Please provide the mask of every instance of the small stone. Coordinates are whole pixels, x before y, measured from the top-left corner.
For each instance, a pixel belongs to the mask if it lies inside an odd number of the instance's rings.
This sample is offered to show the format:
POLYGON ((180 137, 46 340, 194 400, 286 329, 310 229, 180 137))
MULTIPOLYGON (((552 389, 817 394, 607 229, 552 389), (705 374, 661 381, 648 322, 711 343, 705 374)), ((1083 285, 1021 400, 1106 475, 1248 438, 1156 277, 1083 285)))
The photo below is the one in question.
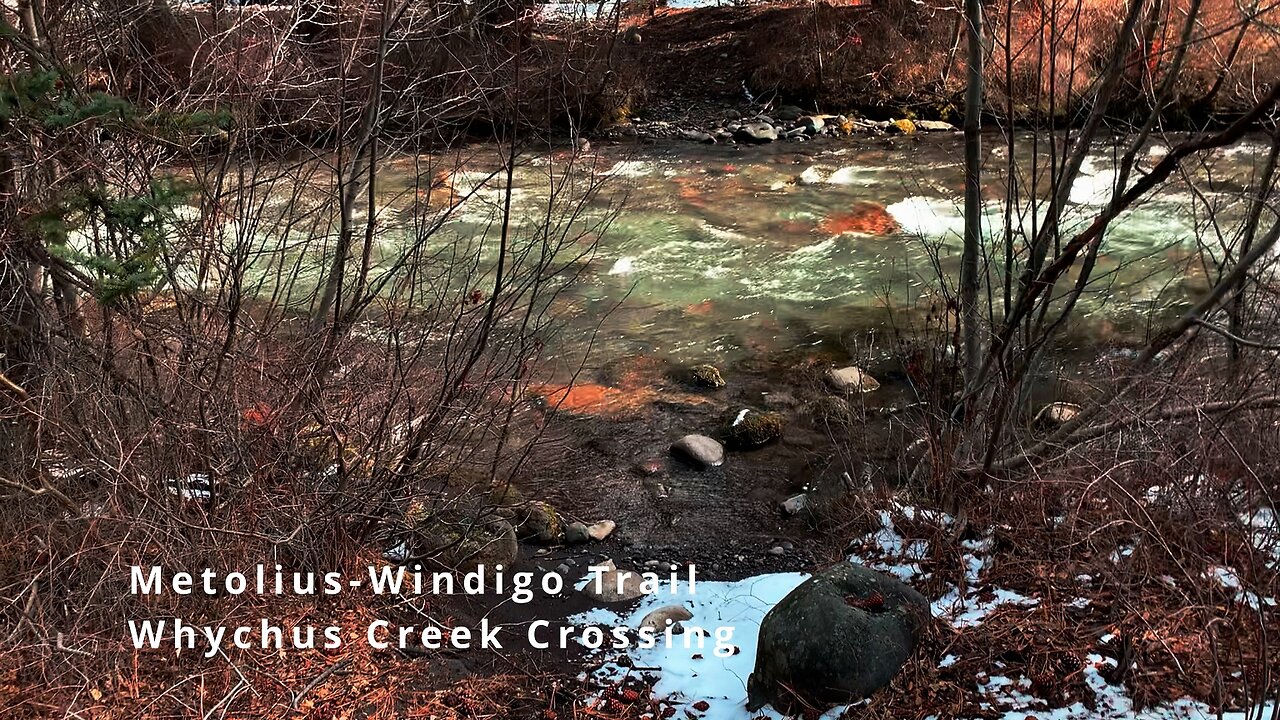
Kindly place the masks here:
POLYGON ((591 539, 588 527, 584 524, 580 522, 574 522, 566 526, 564 533, 564 541, 566 545, 577 545, 586 543, 591 539))
POLYGON ((668 626, 674 626, 673 630, 683 630, 679 623, 693 618, 693 614, 688 609, 681 605, 669 605, 657 609, 647 614, 640 623, 640 629, 650 628, 660 633, 665 632, 668 626))
POLYGON ((612 520, 602 520, 587 527, 587 532, 590 538, 597 541, 601 541, 608 537, 616 528, 616 523, 612 520))
POLYGON ((880 383, 862 369, 855 366, 848 366, 841 368, 831 368, 826 375, 826 382, 836 390, 842 392, 870 392, 880 388, 880 383))
POLYGON ((635 469, 639 475, 647 477, 658 475, 663 471, 665 466, 662 460, 656 459, 650 459, 638 463, 635 469))
POLYGON ((768 550, 768 554, 775 556, 782 556, 786 554, 785 548, 778 546, 774 546, 768 550))
POLYGON ((787 499, 782 502, 781 506, 784 513, 788 515, 794 515, 799 513, 805 509, 808 499, 806 494, 800 494, 787 499))
POLYGON ((570 566, 564 563, 560 563, 555 569, 555 572, 561 575, 567 575, 571 570, 570 566))
POLYGON ((671 446, 671 451, 673 455, 686 461, 700 469, 721 466, 724 461, 724 448, 720 443, 713 439, 704 435, 691 434, 682 438, 671 446))
POLYGON ((598 576, 600 579, 598 583, 594 572, 582 591, 590 597, 599 601, 608 603, 632 600, 640 597, 645 594, 641 589, 642 578, 640 573, 619 571, 611 559, 592 567, 603 567, 598 576))
POLYGON ((681 137, 687 140, 707 144, 716 144, 716 137, 709 133, 697 130, 684 130, 680 132, 681 137))

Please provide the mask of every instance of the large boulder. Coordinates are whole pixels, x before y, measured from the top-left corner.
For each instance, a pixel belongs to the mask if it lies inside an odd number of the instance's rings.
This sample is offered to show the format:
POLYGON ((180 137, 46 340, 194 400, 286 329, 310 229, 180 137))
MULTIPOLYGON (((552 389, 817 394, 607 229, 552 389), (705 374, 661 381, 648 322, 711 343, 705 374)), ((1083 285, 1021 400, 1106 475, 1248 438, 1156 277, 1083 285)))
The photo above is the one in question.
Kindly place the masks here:
POLYGON ((724 462, 725 452, 723 446, 713 438, 697 434, 691 434, 682 438, 672 445, 671 450, 673 455, 700 469, 719 466, 724 462))
POLYGON ((819 708, 858 701, 888 684, 913 652, 929 615, 929 604, 923 596, 903 583, 865 567, 843 562, 811 577, 781 600, 762 620, 754 671, 748 679, 748 709, 753 712, 767 704, 788 715, 809 706, 819 708))

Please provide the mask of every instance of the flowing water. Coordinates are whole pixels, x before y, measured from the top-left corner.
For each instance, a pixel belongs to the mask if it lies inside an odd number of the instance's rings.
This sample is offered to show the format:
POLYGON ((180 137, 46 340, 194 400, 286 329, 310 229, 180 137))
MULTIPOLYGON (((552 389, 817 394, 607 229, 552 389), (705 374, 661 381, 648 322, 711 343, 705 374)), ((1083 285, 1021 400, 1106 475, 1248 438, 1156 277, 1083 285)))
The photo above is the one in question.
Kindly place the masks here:
MULTIPOLYGON (((954 288, 959 268, 963 182, 959 136, 910 137, 861 143, 804 143, 745 148, 683 144, 604 148, 578 163, 603 183, 583 214, 588 220, 614 215, 581 281, 559 308, 573 340, 593 336, 596 357, 603 360, 639 353, 655 354, 674 361, 730 363, 798 348, 832 351, 855 340, 873 343, 895 329, 919 329, 937 317, 940 280, 954 288)), ((1195 186, 1178 179, 1115 222, 1107 235, 1093 283, 1081 299, 1079 317, 1068 336, 1075 345, 1139 343, 1151 322, 1169 316, 1204 291, 1209 281, 1198 252, 1197 235, 1213 249, 1239 223, 1242 196, 1266 151, 1260 142, 1248 141, 1212 156, 1194 171, 1195 186), (1216 226, 1207 222, 1206 206, 1217 207, 1216 226)), ((1116 179, 1107 149, 1098 148, 1071 189, 1063 239, 1101 212, 1116 179)), ((1001 249, 1008 228, 1019 247, 1037 223, 1032 211, 1015 212, 1014 229, 1004 223, 1005 147, 989 151, 985 231, 993 247, 1001 249)), ((523 165, 515 176, 515 215, 536 215, 547 207, 548 170, 561 160, 523 165)), ((460 238, 492 234, 497 204, 472 201, 451 228, 460 238)), ((1021 183, 1028 184, 1031 137, 1020 137, 1021 183)), ((1159 160, 1167 146, 1156 146, 1140 163, 1146 169, 1159 160)), ((991 258, 993 277, 999 278, 1000 250, 991 258)))

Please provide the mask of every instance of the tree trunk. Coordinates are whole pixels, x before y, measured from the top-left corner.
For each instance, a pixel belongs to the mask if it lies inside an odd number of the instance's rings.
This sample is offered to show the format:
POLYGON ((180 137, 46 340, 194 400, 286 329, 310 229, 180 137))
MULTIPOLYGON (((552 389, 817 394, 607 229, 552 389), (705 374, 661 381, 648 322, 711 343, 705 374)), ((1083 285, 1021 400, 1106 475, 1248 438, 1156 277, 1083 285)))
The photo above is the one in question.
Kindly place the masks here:
POLYGON ((979 264, 982 243, 981 166, 982 157, 981 120, 983 97, 983 71, 982 8, 980 0, 965 0, 965 12, 968 29, 967 50, 967 86, 964 123, 965 147, 965 217, 960 286, 960 304, 963 333, 963 369, 965 386, 971 389, 977 377, 980 363, 979 264))

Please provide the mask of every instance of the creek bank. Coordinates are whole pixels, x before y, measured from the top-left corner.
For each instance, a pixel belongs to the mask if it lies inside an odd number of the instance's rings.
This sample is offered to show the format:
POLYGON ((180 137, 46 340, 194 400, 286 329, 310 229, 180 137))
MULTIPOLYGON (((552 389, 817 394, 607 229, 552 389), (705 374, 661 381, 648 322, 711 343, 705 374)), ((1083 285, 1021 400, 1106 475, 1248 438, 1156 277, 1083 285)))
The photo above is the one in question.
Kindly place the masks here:
POLYGON ((761 145, 777 142, 800 142, 820 138, 870 138, 921 133, 956 133, 959 129, 947 122, 900 118, 885 120, 875 120, 849 115, 838 114, 806 113, 793 106, 785 106, 773 114, 755 113, 744 116, 734 111, 698 120, 669 121, 638 116, 596 132, 595 137, 612 140, 638 139, 642 141, 679 140, 708 145, 722 144, 746 146, 761 145))

